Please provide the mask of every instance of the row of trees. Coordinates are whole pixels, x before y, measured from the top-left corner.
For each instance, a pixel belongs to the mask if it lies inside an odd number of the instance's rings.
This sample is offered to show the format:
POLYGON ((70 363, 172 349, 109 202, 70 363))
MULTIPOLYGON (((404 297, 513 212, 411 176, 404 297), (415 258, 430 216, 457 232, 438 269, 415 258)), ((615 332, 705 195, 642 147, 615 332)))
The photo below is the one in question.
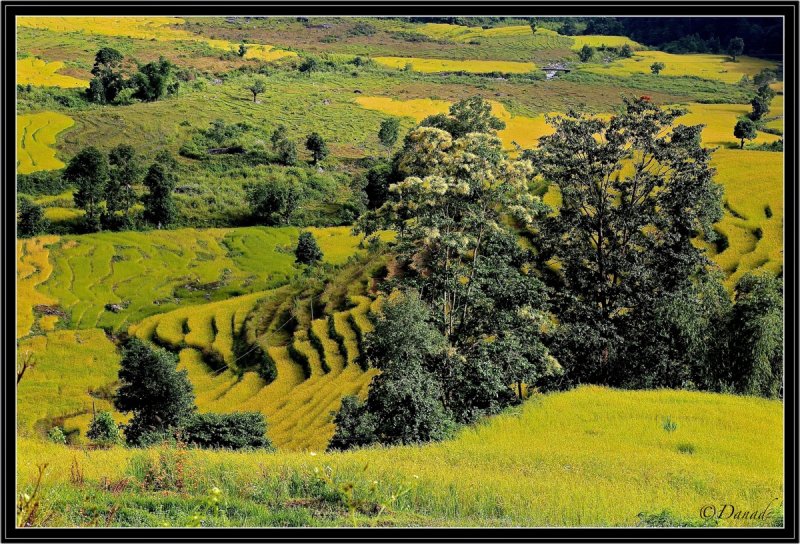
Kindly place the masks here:
POLYGON ((158 100, 169 94, 175 94, 180 86, 176 76, 176 66, 162 56, 159 60, 144 64, 138 64, 138 70, 127 79, 122 69, 124 57, 118 50, 108 47, 104 47, 97 52, 92 70, 93 77, 86 92, 87 99, 92 102, 103 104, 126 102, 131 98, 147 101, 153 101, 158 100))
POLYGON ((751 101, 752 110, 750 114, 739 119, 735 125, 733 135, 740 140, 740 148, 744 147, 745 140, 754 140, 757 136, 757 132, 763 119, 770 111, 770 105, 776 93, 769 85, 774 78, 775 72, 768 69, 764 69, 754 78, 754 82, 758 85, 755 95, 751 101))
MULTIPOLYGON (((583 34, 625 35, 640 43, 674 53, 726 53, 735 58, 743 53, 745 42, 751 55, 762 56, 782 55, 782 23, 778 17, 740 17, 605 17, 587 18, 583 34)), ((573 20, 572 28, 578 29, 573 20)))
POLYGON ((175 172, 177 164, 174 158, 166 151, 159 152, 151 166, 145 170, 134 148, 126 144, 121 144, 110 151, 107 155, 93 147, 86 148, 77 153, 70 161, 62 175, 76 189, 73 197, 76 206, 84 210, 84 228, 91 233, 104 228, 114 230, 133 228, 135 221, 132 209, 139 199, 134 189, 141 182, 149 191, 140 199, 144 206, 144 220, 159 228, 167 226, 174 221, 176 214, 173 192, 177 179, 175 172))
POLYGON ((509 158, 496 135, 503 123, 492 116, 489 104, 477 97, 454 105, 449 115, 430 118, 408 134, 390 169, 399 180, 388 185, 384 203, 364 215, 358 225, 367 234, 384 227, 397 231, 395 290, 365 347, 366 360, 382 371, 374 380, 366 401, 347 398, 336 418, 337 429, 331 448, 438 440, 456 424, 469 423, 519 401, 527 387, 562 388, 585 382, 632 388, 692 388, 773 396, 781 395, 782 366, 780 281, 768 276, 747 275, 737 284, 733 303, 704 252, 691 243, 699 235, 714 240, 713 224, 722 217, 721 187, 714 182, 709 150, 700 145, 701 127, 674 125, 683 110, 658 108, 646 99, 626 100, 624 112, 607 121, 573 112, 548 119, 556 131, 518 159, 509 158), (563 202, 556 215, 530 190, 538 176, 559 188, 563 202), (519 231, 526 233, 533 249, 525 249, 518 243, 519 231))

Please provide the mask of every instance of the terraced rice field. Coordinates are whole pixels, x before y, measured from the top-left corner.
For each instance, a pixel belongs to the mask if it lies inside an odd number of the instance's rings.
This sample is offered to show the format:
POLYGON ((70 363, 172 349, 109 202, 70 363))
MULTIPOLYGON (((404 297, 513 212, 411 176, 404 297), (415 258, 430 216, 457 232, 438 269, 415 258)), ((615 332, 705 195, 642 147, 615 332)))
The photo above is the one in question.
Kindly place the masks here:
MULTIPOLYGON (((38 238, 18 242, 21 263, 20 284, 27 294, 18 311, 20 324, 18 335, 25 336, 33 323, 32 306, 39 303, 56 305, 69 316, 66 325, 72 328, 110 327, 118 329, 154 314, 172 310, 181 306, 199 304, 245 293, 263 291, 285 283, 296 274, 293 251, 300 231, 296 228, 267 228, 254 227, 225 229, 184 229, 169 231, 133 232, 107 232, 88 235, 38 238)), ((359 237, 352 235, 349 227, 312 229, 317 237, 326 262, 341 264, 358 251, 359 237)))
POLYGON ((605 65, 592 64, 582 65, 579 69, 591 72, 619 76, 623 76, 641 73, 651 73, 650 65, 655 62, 661 62, 666 65, 660 76, 692 76, 705 79, 716 80, 732 84, 738 83, 744 75, 752 78, 756 74, 765 68, 775 68, 775 63, 767 60, 741 56, 733 63, 727 55, 696 54, 672 54, 660 51, 639 51, 633 57, 626 59, 621 59, 605 65))
POLYGON ((506 73, 527 73, 536 69, 536 65, 529 62, 501 61, 487 60, 456 60, 404 57, 373 57, 374 61, 380 64, 391 68, 404 69, 409 65, 413 71, 429 73, 448 72, 489 73, 495 72, 506 73))
POLYGON ((367 316, 372 300, 363 296, 352 297, 353 308, 312 321, 309 328, 301 328, 288 335, 282 334, 277 322, 283 317, 279 310, 284 302, 281 289, 239 297, 197 307, 181 309, 151 317, 129 328, 129 332, 143 339, 151 340, 179 352, 179 368, 186 369, 194 387, 198 408, 203 412, 261 411, 268 421, 268 435, 277 447, 288 450, 324 450, 334 431, 331 414, 338 410, 342 397, 348 395, 366 396, 369 383, 376 372, 373 368, 366 371, 357 364, 360 336, 373 328, 367 316), (232 348, 233 338, 241 333, 245 318, 259 300, 264 300, 275 326, 256 340, 268 354, 277 369, 277 379, 267 384, 255 371, 239 368, 232 348), (226 366, 215 371, 204 362, 203 353, 214 350, 223 356, 226 366), (330 337, 333 331, 342 341, 330 337))
MULTIPOLYGON (((515 142, 523 148, 531 148, 536 146, 540 137, 553 133, 553 129, 547 124, 543 115, 535 117, 517 116, 512 115, 503 104, 491 100, 493 115, 506 122, 506 128, 498 132, 507 150, 516 150, 515 142)), ((392 115, 410 117, 419 122, 431 115, 448 112, 451 105, 449 101, 427 99, 397 100, 385 97, 359 97, 355 100, 360 106, 392 115)))
MULTIPOLYGON (((17 338, 23 337, 29 334, 35 322, 34 307, 41 304, 46 305, 57 304, 56 299, 37 290, 37 286, 48 280, 54 269, 50 261, 48 246, 55 243, 60 239, 56 236, 43 236, 36 238, 17 240, 17 338)), ((49 321, 54 324, 52 317, 49 321)))
POLYGON ((726 283, 730 288, 748 270, 763 269, 776 273, 781 272, 783 265, 783 251, 784 205, 782 157, 774 152, 747 150, 721 149, 716 152, 712 163, 717 169, 717 181, 725 186, 726 215, 716 228, 728 237, 729 247, 713 257, 727 275, 726 283))
POLYGON ((17 116, 17 172, 25 174, 37 171, 60 169, 66 164, 57 158, 55 150, 51 147, 55 144, 57 135, 72 126, 74 122, 72 118, 60 113, 46 111, 38 113, 17 116))
MULTIPOLYGON (((239 43, 205 37, 176 27, 185 23, 184 19, 173 17, 17 17, 18 26, 48 30, 58 32, 77 32, 97 35, 123 37, 145 40, 164 41, 185 41, 202 42, 215 49, 226 51, 238 51, 239 43)), ((265 44, 249 44, 250 50, 245 58, 255 58, 268 61, 290 56, 297 56, 296 52, 280 50, 265 44)))
POLYGON ((51 62, 47 62, 41 59, 33 57, 27 57, 16 62, 16 80, 18 85, 29 85, 47 87, 76 88, 84 88, 88 87, 88 81, 57 73, 65 64, 59 61, 51 62))

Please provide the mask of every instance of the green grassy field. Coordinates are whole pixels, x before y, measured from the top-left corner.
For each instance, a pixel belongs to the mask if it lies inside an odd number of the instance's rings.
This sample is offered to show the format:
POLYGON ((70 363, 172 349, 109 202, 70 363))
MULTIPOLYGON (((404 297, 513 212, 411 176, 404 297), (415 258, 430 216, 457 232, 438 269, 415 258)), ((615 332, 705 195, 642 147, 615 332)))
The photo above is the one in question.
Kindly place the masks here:
POLYGON ((183 490, 150 491, 141 489, 144 458, 158 459, 159 450, 139 451, 119 448, 89 451, 72 450, 26 438, 18 443, 19 473, 23 489, 29 490, 38 463, 49 462, 42 493, 44 509, 55 512, 51 524, 91 524, 93 512, 99 513, 101 526, 110 507, 116 506, 115 525, 186 525, 198 514, 207 526, 323 525, 520 526, 632 526, 640 523, 639 513, 656 514, 665 510, 682 522, 701 524, 700 509, 705 505, 732 504, 743 510, 774 508, 781 517, 762 520, 718 520, 719 525, 769 525, 782 519, 782 406, 780 402, 715 394, 671 391, 618 391, 595 387, 582 387, 569 392, 533 397, 518 410, 493 418, 442 443, 418 447, 374 448, 345 453, 240 453, 191 450, 180 453, 162 451, 166 463, 178 456, 184 472, 183 490), (217 486, 224 507, 216 514, 202 502, 217 486), (77 463, 85 481, 80 488, 70 483, 70 464, 77 463), (347 483, 354 485, 353 500, 348 502, 336 492, 347 483), (671 432, 664 429, 667 418, 678 426, 671 432), (108 488, 116 483, 121 492, 103 490, 108 488), (349 515, 349 505, 354 504, 355 517, 349 515), (377 516, 381 504, 387 508, 377 516))

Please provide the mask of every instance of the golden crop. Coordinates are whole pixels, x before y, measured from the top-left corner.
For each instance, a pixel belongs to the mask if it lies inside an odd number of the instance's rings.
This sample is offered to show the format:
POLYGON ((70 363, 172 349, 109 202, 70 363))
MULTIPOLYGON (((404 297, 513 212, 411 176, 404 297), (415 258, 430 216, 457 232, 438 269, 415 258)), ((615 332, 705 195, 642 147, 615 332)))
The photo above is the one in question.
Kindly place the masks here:
POLYGON ((47 87, 76 88, 84 88, 88 87, 88 81, 61 74, 55 73, 64 66, 63 62, 57 61, 49 63, 43 60, 33 57, 28 57, 17 61, 16 65, 17 69, 17 84, 47 87))
POLYGON ((54 112, 42 112, 34 114, 25 114, 17 117, 17 172, 24 174, 42 170, 51 170, 63 168, 65 164, 55 157, 55 150, 50 147, 54 144, 57 135, 74 124, 73 119, 63 114, 54 112))

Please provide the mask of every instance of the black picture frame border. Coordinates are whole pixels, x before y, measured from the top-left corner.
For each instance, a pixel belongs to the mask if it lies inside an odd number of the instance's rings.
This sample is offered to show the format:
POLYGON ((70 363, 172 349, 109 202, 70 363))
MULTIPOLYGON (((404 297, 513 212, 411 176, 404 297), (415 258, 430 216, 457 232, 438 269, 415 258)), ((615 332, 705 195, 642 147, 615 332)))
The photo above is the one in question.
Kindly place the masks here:
POLYGON ((462 542, 510 542, 540 540, 559 542, 695 541, 724 542, 798 542, 798 427, 798 357, 797 316, 798 256, 797 245, 798 213, 797 91, 798 15, 800 8, 798 1, 739 2, 695 1, 539 2, 458 2, 438 1, 340 2, 258 2, 250 1, 216 2, 199 0, 192 2, 143 0, 118 2, 2 0, 3 67, 2 86, 3 162, 2 217, 3 252, 1 257, 3 317, 2 428, 2 530, 0 536, 3 542, 258 542, 262 541, 289 542, 407 542, 411 541, 462 542), (15 15, 207 15, 228 16, 261 15, 292 16, 601 16, 784 16, 784 82, 785 108, 784 156, 785 162, 784 198, 785 360, 784 438, 785 452, 784 528, 197 528, 15 528, 16 476, 15 422, 16 394, 14 372, 8 362, 15 359, 16 282, 15 209, 16 130, 15 125, 15 15))

